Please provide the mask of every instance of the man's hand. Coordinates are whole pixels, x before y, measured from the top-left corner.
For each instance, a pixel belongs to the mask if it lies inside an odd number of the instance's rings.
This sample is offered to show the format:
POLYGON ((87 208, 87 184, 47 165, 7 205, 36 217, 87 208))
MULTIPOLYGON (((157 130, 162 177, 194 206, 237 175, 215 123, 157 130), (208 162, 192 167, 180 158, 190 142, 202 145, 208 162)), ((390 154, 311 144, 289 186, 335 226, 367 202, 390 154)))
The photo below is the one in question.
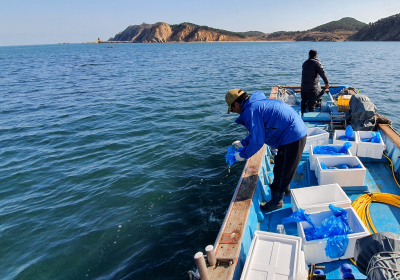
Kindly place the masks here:
POLYGON ((237 152, 236 151, 235 156, 236 161, 244 161, 245 159, 241 157, 239 152, 237 152))
POLYGON ((329 84, 325 84, 325 89, 329 89, 330 85, 329 84))
POLYGON ((233 147, 234 145, 236 149, 240 147, 243 147, 243 145, 242 145, 240 140, 236 140, 238 141, 235 141, 232 143, 233 147))

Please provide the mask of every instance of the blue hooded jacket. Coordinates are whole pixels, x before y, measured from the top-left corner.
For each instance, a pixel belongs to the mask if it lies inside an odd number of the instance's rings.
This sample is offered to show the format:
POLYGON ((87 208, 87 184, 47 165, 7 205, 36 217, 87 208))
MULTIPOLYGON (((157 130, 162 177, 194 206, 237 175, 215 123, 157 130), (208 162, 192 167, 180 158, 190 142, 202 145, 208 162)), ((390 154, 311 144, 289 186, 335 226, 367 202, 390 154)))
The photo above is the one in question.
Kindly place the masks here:
POLYGON ((241 140, 244 150, 240 152, 240 156, 247 159, 256 153, 262 147, 264 143, 274 148, 297 141, 304 137, 307 133, 307 129, 303 121, 297 112, 287 104, 278 100, 268 99, 262 92, 256 91, 250 97, 241 107, 240 115, 235 122, 243 125, 249 130, 250 134, 245 138, 241 140))

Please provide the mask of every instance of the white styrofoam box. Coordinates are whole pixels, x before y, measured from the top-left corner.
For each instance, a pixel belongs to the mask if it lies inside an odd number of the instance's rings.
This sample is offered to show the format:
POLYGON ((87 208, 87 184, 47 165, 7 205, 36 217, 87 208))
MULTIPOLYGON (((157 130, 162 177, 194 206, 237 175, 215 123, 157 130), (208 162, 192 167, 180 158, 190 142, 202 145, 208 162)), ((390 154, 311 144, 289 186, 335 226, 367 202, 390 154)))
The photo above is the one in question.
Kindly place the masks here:
POLYGON ((342 187, 351 186, 364 186, 364 181, 366 173, 366 169, 361 162, 357 156, 353 156, 334 157, 318 158, 317 157, 316 162, 315 173, 318 180, 318 184, 321 185, 337 183, 342 187), (351 166, 355 166, 359 164, 363 167, 361 168, 337 169, 329 169, 323 170, 321 167, 321 163, 324 163, 328 168, 336 166, 340 164, 347 164, 351 166))
POLYGON ((361 139, 364 138, 370 138, 373 136, 371 131, 357 131, 358 136, 360 140, 358 144, 357 156, 362 157, 366 157, 378 159, 381 159, 382 157, 383 152, 385 148, 385 145, 382 138, 380 143, 362 142, 361 139))
POLYGON ((302 239, 299 237, 261 231, 255 231, 255 232, 240 280, 261 279, 269 280, 276 279, 296 279, 299 267, 299 259, 302 243, 302 239))
POLYGON ((320 128, 316 127, 312 128, 309 128, 307 132, 306 144, 304 148, 304 151, 309 151, 310 149, 310 145, 314 145, 313 146, 328 144, 329 142, 329 133, 326 131, 320 128))
POLYGON ((344 146, 342 145, 346 142, 350 142, 352 145, 350 148, 352 155, 357 155, 357 151, 359 140, 358 136, 359 137, 357 133, 353 131, 352 137, 356 138, 355 139, 354 141, 347 141, 339 140, 338 137, 340 136, 344 136, 345 134, 345 130, 335 130, 334 133, 333 140, 333 144, 344 146))
POLYGON ((351 201, 350 199, 339 185, 336 183, 334 184, 324 185, 294 189, 291 190, 291 207, 293 212, 297 211, 300 207, 302 209, 307 213, 312 213, 324 211, 329 211, 329 203, 342 208, 351 207, 351 201))
MULTIPOLYGON (((331 259, 330 257, 326 256, 325 249, 327 242, 325 239, 307 241, 305 237, 304 229, 312 227, 306 222, 297 223, 298 234, 303 240, 303 250, 305 255, 305 259, 307 264, 329 262, 338 259, 331 259)), ((349 243, 344 255, 339 259, 346 259, 354 257, 354 250, 355 244, 357 239, 370 235, 368 230, 360 218, 355 211, 353 207, 344 208, 348 213, 348 221, 350 228, 355 232, 348 235, 349 243)), ((330 217, 335 214, 330 211, 324 211, 322 212, 314 213, 310 214, 310 218, 316 226, 321 226, 321 224, 325 219, 330 217)))
MULTIPOLYGON (((315 171, 315 159, 319 157, 331 157, 352 156, 351 150, 349 149, 347 154, 343 155, 339 155, 321 154, 314 154, 313 148, 317 146, 311 145, 310 148, 310 154, 309 158, 310 162, 310 170, 315 171)), ((331 146, 335 147, 339 149, 342 148, 343 145, 328 144, 326 145, 317 145, 320 146, 331 146)))
POLYGON ((297 277, 297 280, 308 280, 308 266, 306 262, 305 261, 305 256, 303 251, 301 250, 300 249, 299 258, 299 265, 297 277))

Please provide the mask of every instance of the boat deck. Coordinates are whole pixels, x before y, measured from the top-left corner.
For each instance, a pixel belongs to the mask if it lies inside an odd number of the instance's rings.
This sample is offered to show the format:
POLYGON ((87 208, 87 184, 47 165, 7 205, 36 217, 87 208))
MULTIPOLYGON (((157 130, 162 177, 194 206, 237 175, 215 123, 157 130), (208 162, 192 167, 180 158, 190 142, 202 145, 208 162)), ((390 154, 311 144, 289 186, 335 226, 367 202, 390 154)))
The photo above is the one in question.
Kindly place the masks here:
MULTIPOLYGON (((400 196, 400 189, 393 178, 391 170, 386 158, 379 160, 368 158, 359 158, 367 170, 364 188, 345 188, 345 191, 353 203, 359 197, 367 193, 374 193, 378 192, 394 194, 400 196)), ((370 206, 371 217, 374 225, 379 232, 391 232, 400 234, 400 208, 386 204, 376 203, 372 203, 370 206)), ((275 232, 278 224, 282 224, 282 218, 290 216, 292 213, 290 196, 284 196, 284 208, 270 212, 263 212, 264 216, 264 220, 259 225, 259 230, 271 232, 275 232)), ((309 157, 309 153, 305 152, 299 165, 294 179, 291 184, 291 189, 313 186, 318 186, 317 178, 314 171, 310 171, 309 157)), ((303 118, 308 128, 317 127, 329 131, 330 112, 328 112, 327 106, 322 106, 321 112, 305 113, 303 118)), ((353 269, 353 273, 356 279, 366 279, 366 276, 359 272, 356 266, 349 260, 341 260, 328 263, 319 264, 325 267, 324 272, 327 276, 327 279, 341 279, 342 276, 339 270, 340 266, 345 263, 351 265, 353 269)), ((298 236, 296 223, 285 224, 285 234, 298 236)), ((273 179, 272 169, 266 173, 270 179, 273 179)), ((300 115, 300 106, 292 106, 297 111, 300 115)), ((332 143, 332 138, 329 142, 332 143)))
MULTIPOLYGON (((365 180, 368 187, 368 192, 383 192, 400 195, 400 190, 394 180, 386 180, 392 176, 391 172, 383 162, 372 161, 369 159, 361 159, 367 169, 366 180, 365 180)), ((371 217, 376 229, 380 232, 384 232, 388 231, 400 234, 400 209, 391 205, 376 203, 371 203, 370 208, 371 217)), ((282 218, 290 216, 292 213, 290 196, 284 196, 284 208, 271 212, 265 212, 263 221, 260 225, 260 230, 264 231, 275 232, 278 224, 282 224, 282 218)), ((302 159, 299 165, 295 179, 292 181, 291 186, 292 189, 319 185, 315 176, 315 172, 310 170, 307 153, 302 159)), ((326 267, 324 271, 328 279, 341 279, 339 268, 343 263, 350 264, 353 268, 353 273, 357 279, 366 279, 364 275, 358 272, 357 268, 348 260, 333 261, 335 262, 320 264, 326 267)), ((297 228, 295 223, 285 225, 286 234, 297 236, 297 228)), ((359 192, 355 190, 350 190, 345 193, 351 198, 352 202, 360 196, 366 193, 366 191, 359 192)), ((272 173, 267 175, 272 176, 272 173)))
MULTIPOLYGON (((210 280, 227 279, 240 279, 243 268, 245 264, 254 233, 257 230, 276 232, 277 225, 282 224, 282 218, 292 215, 291 196, 284 197, 284 208, 270 212, 262 212, 259 207, 260 203, 269 200, 269 185, 273 180, 273 165, 269 162, 273 157, 272 153, 266 145, 263 148, 247 161, 241 177, 214 246, 216 254, 217 266, 208 268, 210 280)), ((393 177, 391 167, 386 157, 379 160, 359 157, 361 161, 367 170, 363 186, 342 188, 353 202, 359 197, 367 193, 388 193, 400 196, 400 189, 393 177)), ((373 223, 378 232, 391 232, 400 234, 400 208, 386 204, 376 203, 371 203, 369 209, 373 223)), ((318 127, 326 131, 332 132, 330 128, 330 112, 337 112, 337 106, 332 106, 332 95, 328 94, 323 96, 323 101, 320 112, 306 113, 302 117, 308 128, 318 127)), ((393 161, 395 173, 400 171, 400 135, 388 125, 380 125, 381 134, 385 143, 388 156, 393 161)), ((309 158, 309 152, 304 152, 296 173, 291 185, 291 189, 300 188, 319 185, 314 171, 310 171, 309 158)), ((321 264, 328 279, 341 279, 340 266, 345 263, 351 265, 356 279, 366 279, 365 275, 361 274, 351 261, 347 259, 321 264)), ((286 234, 298 236, 296 223, 285 224, 286 234)), ((270 98, 277 98, 278 87, 273 87, 270 98)), ((300 103, 297 99, 297 105, 291 105, 300 115, 300 103)), ((295 92, 300 92, 296 86, 292 86, 295 92)), ((332 134, 329 140, 332 144, 332 134)))

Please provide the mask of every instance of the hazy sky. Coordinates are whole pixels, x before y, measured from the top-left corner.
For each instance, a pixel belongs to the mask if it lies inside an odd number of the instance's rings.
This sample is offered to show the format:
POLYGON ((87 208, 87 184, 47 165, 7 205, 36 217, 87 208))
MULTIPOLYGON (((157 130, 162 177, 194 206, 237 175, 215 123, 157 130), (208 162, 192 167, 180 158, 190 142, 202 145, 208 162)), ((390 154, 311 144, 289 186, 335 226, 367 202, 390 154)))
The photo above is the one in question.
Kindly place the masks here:
POLYGON ((205 0, 201 1, 179 0, 149 0, 145 1, 125 0, 0 0, 0 46, 11 45, 51 44, 62 42, 77 43, 95 41, 98 37, 105 40, 124 30, 127 26, 140 24, 144 22, 148 23, 165 22, 171 24, 187 22, 233 31, 247 31, 254 30, 269 33, 276 31, 289 31, 306 30, 328 22, 346 17, 352 17, 365 23, 374 22, 380 19, 400 12, 400 0, 304 0, 252 0, 248 1, 228 0, 205 0))

